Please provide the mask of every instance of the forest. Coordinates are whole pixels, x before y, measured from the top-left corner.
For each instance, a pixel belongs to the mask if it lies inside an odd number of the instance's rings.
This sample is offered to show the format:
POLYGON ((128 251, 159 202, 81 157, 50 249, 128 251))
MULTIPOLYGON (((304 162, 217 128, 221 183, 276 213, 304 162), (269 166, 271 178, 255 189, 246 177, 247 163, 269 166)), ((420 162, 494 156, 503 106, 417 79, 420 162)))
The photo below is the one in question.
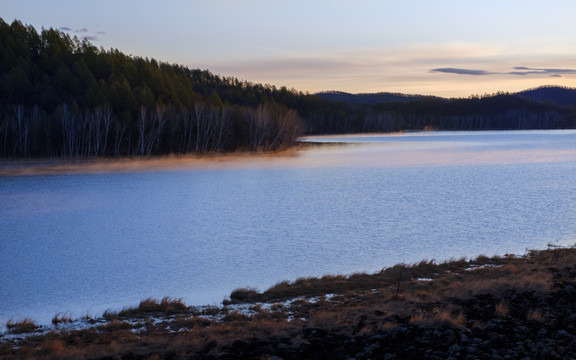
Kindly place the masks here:
MULTIPOLYGON (((278 150, 289 146, 302 132, 301 120, 296 111, 267 98, 263 92, 240 101, 222 100, 214 83, 229 83, 229 79, 219 79, 206 71, 194 70, 149 59, 128 56, 117 50, 106 51, 53 29, 43 30, 39 33, 33 28, 16 21, 9 25, 0 19, 0 158, 54 157, 131 156, 145 156, 153 154, 182 154, 194 152, 221 152, 238 150, 278 150)), ((234 83, 234 87, 241 89, 248 84, 234 83)), ((227 93, 228 99, 234 99, 235 94, 227 93)))
POLYGON ((241 151, 277 151, 291 146, 301 135, 396 131, 428 129, 448 130, 573 128, 576 123, 576 110, 574 106, 563 106, 548 102, 539 102, 514 94, 502 93, 458 99, 418 96, 405 101, 365 104, 329 100, 316 95, 276 86, 251 82, 214 74, 207 70, 193 69, 152 59, 126 55, 116 49, 106 50, 52 28, 39 31, 16 20, 9 24, 0 19, 0 158, 33 158, 154 155, 241 151))

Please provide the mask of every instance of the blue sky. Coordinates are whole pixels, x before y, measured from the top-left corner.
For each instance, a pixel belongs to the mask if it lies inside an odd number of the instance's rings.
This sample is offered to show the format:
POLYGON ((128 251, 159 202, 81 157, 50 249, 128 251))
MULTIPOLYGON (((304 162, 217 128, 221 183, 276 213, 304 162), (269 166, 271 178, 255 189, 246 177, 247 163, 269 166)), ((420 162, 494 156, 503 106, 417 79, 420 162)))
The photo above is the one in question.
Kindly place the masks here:
POLYGON ((107 49, 116 48, 125 53, 208 70, 218 74, 305 91, 338 90, 357 93, 385 91, 458 97, 502 91, 516 91, 543 85, 558 85, 576 87, 576 0, 523 1, 383 0, 169 0, 165 1, 135 0, 96 1, 60 0, 0 0, 0 16, 9 23, 16 19, 40 29, 52 27, 80 37, 87 37, 95 45, 107 49))

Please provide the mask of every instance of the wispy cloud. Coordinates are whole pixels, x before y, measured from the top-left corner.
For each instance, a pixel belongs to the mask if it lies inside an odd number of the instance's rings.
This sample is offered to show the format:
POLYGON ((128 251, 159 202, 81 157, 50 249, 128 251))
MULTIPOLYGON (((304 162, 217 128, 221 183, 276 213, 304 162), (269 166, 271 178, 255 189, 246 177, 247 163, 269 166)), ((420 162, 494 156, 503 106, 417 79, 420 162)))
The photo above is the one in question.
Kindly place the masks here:
POLYGON ((520 70, 524 71, 525 74, 547 74, 551 76, 560 76, 564 74, 576 74, 576 69, 554 69, 546 68, 542 69, 538 68, 518 67, 515 67, 516 70, 520 70))
POLYGON ((576 69, 562 69, 540 68, 532 68, 519 66, 512 68, 517 71, 501 72, 493 72, 484 70, 453 68, 437 68, 429 70, 432 72, 437 72, 464 75, 474 75, 478 76, 491 75, 509 75, 518 76, 541 75, 553 77, 561 77, 568 74, 576 74, 576 69))
POLYGON ((98 41, 99 39, 99 37, 95 35, 90 35, 82 37, 83 40, 92 41, 98 41))
POLYGON ((93 35, 88 33, 90 33, 89 29, 85 27, 77 29, 73 29, 69 27, 60 27, 59 30, 70 33, 81 34, 87 34, 81 37, 82 40, 91 41, 99 41, 100 39, 98 35, 103 35, 106 33, 102 31, 97 32, 93 35))
POLYGON ((437 72, 448 73, 464 75, 473 75, 477 76, 490 75, 498 74, 500 73, 486 71, 484 70, 462 69, 458 68, 438 68, 430 70, 433 72, 437 72))

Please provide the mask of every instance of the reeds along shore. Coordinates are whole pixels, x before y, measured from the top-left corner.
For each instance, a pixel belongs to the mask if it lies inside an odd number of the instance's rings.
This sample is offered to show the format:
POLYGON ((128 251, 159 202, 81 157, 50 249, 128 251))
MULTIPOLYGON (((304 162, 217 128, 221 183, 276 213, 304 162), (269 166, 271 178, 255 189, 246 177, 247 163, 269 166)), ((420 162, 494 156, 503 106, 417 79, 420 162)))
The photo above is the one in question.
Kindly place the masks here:
POLYGON ((188 307, 180 299, 144 300, 136 307, 106 312, 101 319, 78 319, 85 326, 74 328, 65 316, 57 314, 51 330, 18 337, 13 334, 34 332, 40 329, 31 321, 11 322, 6 334, 0 336, 0 359, 44 358, 49 359, 181 359, 197 358, 248 359, 336 359, 340 358, 371 359, 494 359, 515 358, 563 359, 576 358, 576 248, 552 248, 544 251, 530 251, 525 256, 479 257, 473 260, 460 259, 441 263, 425 261, 412 265, 400 264, 373 274, 332 275, 319 278, 304 278, 291 282, 282 282, 263 292, 248 288, 234 290, 221 307, 188 307))

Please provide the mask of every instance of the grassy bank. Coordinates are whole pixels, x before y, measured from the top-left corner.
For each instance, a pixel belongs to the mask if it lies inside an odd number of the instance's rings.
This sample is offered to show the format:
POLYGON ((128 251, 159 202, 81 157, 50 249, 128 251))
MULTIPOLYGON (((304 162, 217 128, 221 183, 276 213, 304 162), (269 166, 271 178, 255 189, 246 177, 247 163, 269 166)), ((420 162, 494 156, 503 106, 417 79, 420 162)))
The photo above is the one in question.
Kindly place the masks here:
POLYGON ((192 358, 253 359, 374 359, 516 359, 528 358, 551 359, 576 358, 576 248, 557 248, 540 251, 532 251, 523 256, 479 257, 473 260, 457 260, 441 263, 425 261, 412 265, 400 264, 373 274, 358 274, 299 279, 293 282, 282 282, 263 292, 248 288, 235 290, 220 307, 188 307, 180 299, 144 300, 137 306, 105 313, 103 318, 74 320, 56 314, 52 328, 41 331, 29 320, 11 323, 7 332, 0 337, 0 359, 40 358, 53 359, 184 359, 192 358))

